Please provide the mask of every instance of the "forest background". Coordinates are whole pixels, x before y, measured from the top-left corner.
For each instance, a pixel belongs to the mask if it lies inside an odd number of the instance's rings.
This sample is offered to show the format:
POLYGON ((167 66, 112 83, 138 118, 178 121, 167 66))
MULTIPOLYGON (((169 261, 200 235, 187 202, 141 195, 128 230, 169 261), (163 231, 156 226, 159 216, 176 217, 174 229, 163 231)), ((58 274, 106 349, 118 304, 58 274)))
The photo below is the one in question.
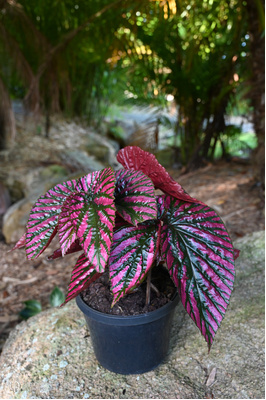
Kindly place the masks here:
MULTIPOLYGON (((171 126, 173 135, 168 142, 169 146, 175 147, 179 162, 188 169, 196 168, 218 156, 227 157, 231 154, 249 155, 251 149, 257 148, 254 159, 256 173, 260 181, 264 181, 264 86, 265 82, 264 17, 264 3, 260 0, 136 0, 113 1, 100 0, 26 1, 0 0, 0 149, 8 148, 15 141, 16 131, 12 103, 17 100, 22 101, 26 111, 36 116, 45 115, 45 133, 48 138, 52 115, 60 113, 71 118, 78 116, 92 125, 100 127, 100 121, 117 107, 128 107, 132 105, 147 105, 158 108, 174 108, 174 118, 157 118, 157 126, 171 126), (243 116, 250 119, 254 125, 255 136, 243 135, 239 127, 225 122, 228 115, 243 116)), ((158 146, 158 136, 154 128, 154 143, 150 145, 151 151, 158 146)), ((118 141, 123 134, 113 126, 112 133, 118 141)))

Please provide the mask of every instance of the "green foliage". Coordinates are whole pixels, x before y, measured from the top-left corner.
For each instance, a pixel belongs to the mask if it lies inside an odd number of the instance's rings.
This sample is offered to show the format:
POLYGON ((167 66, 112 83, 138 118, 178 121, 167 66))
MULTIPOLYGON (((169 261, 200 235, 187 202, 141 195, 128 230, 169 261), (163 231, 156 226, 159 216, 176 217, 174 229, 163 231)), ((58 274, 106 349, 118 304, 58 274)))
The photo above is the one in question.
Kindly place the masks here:
POLYGON ((251 115, 252 111, 252 109, 248 95, 249 87, 245 87, 242 85, 240 85, 235 92, 231 95, 227 105, 226 112, 227 115, 236 116, 247 116, 251 115))
POLYGON ((25 306, 25 308, 21 311, 19 312, 19 316, 23 319, 27 319, 41 312, 42 310, 42 306, 40 302, 36 300, 28 300, 24 302, 25 306))
MULTIPOLYGON (((25 307, 19 312, 19 316, 23 319, 27 319, 39 313, 43 310, 41 303, 39 301, 32 299, 33 300, 28 300, 24 302, 25 307)), ((49 302, 51 307, 57 307, 61 305, 65 300, 65 296, 61 290, 57 287, 55 287, 51 293, 49 297, 49 302)))
POLYGON ((237 134, 232 136, 225 133, 226 134, 221 135, 220 139, 216 146, 214 155, 214 159, 219 159, 224 156, 231 157, 249 158, 251 151, 257 147, 257 138, 255 133, 251 132, 241 133, 237 127, 233 127, 237 132, 237 134))
MULTIPOLYGON (((103 78, 105 61, 112 52, 111 43, 118 19, 114 18, 111 24, 114 14, 107 13, 112 4, 102 0, 86 1, 78 4, 70 0, 55 2, 50 0, 37 2, 32 0, 22 1, 20 3, 12 2, 5 3, 1 8, 0 19, 0 28, 3 34, 0 40, 0 52, 3 56, 2 74, 14 93, 14 87, 19 87, 26 92, 27 105, 32 108, 41 108, 52 112, 65 111, 71 114, 81 115, 87 111, 88 103, 98 98, 97 85, 103 78)), ((114 0, 114 5, 120 2, 114 0)), ((114 11, 118 9, 114 7, 114 11)))
POLYGON ((115 139, 119 141, 120 140, 124 140, 125 138, 125 134, 124 129, 120 126, 110 126, 110 128, 109 129, 115 139))
POLYGON ((146 98, 153 104, 155 99, 163 101, 168 93, 173 95, 177 104, 179 116, 176 129, 176 143, 180 145, 183 164, 187 164, 198 148, 199 157, 207 157, 208 151, 209 136, 213 137, 221 132, 223 126, 215 121, 225 114, 226 106, 240 84, 239 73, 243 73, 244 58, 239 56, 243 51, 243 44, 247 45, 245 37, 246 25, 244 17, 244 5, 239 0, 233 0, 229 2, 215 0, 202 2, 189 0, 180 2, 174 7, 172 2, 167 2, 169 7, 162 7, 156 1, 151 4, 152 16, 147 14, 144 10, 145 6, 139 8, 138 18, 131 13, 128 19, 129 27, 118 30, 122 38, 135 39, 135 53, 124 59, 124 66, 130 65, 129 60, 134 58, 134 75, 130 72, 129 91, 138 99, 146 98))
POLYGON ((51 306, 53 307, 57 307, 61 305, 65 300, 65 297, 62 291, 57 287, 55 287, 50 295, 49 300, 51 306))
POLYGON ((240 104, 240 112, 250 112, 248 104, 242 100, 245 94, 242 89, 250 76, 249 55, 250 46, 247 21, 246 2, 239 0, 200 0, 165 1, 101 0, 77 2, 72 0, 49 1, 20 0, 20 2, 3 2, 0 14, 0 53, 2 61, 0 76, 12 97, 24 98, 28 107, 38 111, 45 111, 46 115, 61 111, 70 116, 77 115, 99 123, 111 105, 149 104, 167 107, 166 95, 173 94, 178 110, 178 118, 175 129, 176 137, 175 142, 179 144, 183 163, 187 165, 194 157, 208 157, 210 141, 223 131, 222 118, 227 110, 236 113, 236 104, 240 104))

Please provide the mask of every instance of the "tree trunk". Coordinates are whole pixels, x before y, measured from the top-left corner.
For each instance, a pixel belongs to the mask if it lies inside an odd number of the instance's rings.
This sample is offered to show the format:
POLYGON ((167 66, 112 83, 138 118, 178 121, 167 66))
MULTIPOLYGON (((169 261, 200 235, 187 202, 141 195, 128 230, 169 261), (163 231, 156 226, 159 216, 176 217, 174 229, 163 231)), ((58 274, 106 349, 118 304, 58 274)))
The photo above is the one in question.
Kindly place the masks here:
MULTIPOLYGON (((224 116, 227 102, 227 98, 225 98, 220 107, 221 108, 215 112, 213 121, 207 125, 205 132, 205 136, 203 141, 199 144, 194 152, 191 157, 187 165, 186 172, 201 167, 208 159, 210 149, 213 154, 215 149, 216 148, 211 148, 211 141, 219 136, 219 134, 225 130, 225 121, 224 116)), ((215 142, 217 142, 217 138, 215 142)))
POLYGON ((264 95, 265 85, 265 61, 264 24, 264 3, 260 0, 247 0, 247 15, 249 27, 250 43, 250 62, 252 73, 250 89, 249 95, 253 109, 253 122, 255 131, 257 136, 258 144, 257 148, 254 152, 252 160, 253 161, 254 175, 256 180, 260 183, 264 191, 265 167, 265 99, 264 95))
POLYGON ((0 150, 6 150, 14 144, 16 132, 16 128, 15 119, 10 98, 7 90, 0 76, 0 150))
POLYGON ((48 139, 49 139, 50 123, 50 113, 48 109, 46 110, 45 123, 45 138, 48 139))

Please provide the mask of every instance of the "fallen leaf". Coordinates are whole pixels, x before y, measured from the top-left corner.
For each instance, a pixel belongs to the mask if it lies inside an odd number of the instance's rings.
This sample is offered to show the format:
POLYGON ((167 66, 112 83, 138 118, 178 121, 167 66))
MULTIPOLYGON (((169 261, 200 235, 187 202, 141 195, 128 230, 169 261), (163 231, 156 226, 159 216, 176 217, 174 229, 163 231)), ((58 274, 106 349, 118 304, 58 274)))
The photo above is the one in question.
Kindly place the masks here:
POLYGON ((215 367, 214 366, 211 370, 209 375, 206 381, 206 386, 208 387, 212 385, 215 381, 216 374, 217 368, 215 367))
POLYGON ((49 270, 47 270, 46 273, 48 275, 54 275, 58 273, 58 271, 54 269, 53 270, 51 269, 49 270))

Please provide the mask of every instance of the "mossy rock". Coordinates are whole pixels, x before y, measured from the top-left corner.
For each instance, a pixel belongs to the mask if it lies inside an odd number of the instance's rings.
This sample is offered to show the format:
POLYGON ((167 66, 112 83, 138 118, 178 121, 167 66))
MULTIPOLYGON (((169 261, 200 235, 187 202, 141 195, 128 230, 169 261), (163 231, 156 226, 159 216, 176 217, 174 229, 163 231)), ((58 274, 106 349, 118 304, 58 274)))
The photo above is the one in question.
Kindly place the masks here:
POLYGON ((265 398, 264 375, 265 360, 264 343, 265 330, 264 295, 265 290, 264 279, 264 250, 265 232, 257 232, 236 241, 233 245, 241 251, 240 256, 236 261, 236 279, 234 288, 226 315, 216 335, 210 353, 204 339, 193 322, 186 313, 181 304, 177 307, 174 318, 169 354, 165 361, 156 369, 145 374, 124 376, 105 370, 97 361, 94 354, 89 333, 82 315, 73 301, 62 308, 47 310, 18 325, 11 333, 4 347, 0 360, 1 369, 0 376, 0 397, 4 399, 11 398, 81 398, 97 398, 101 399, 124 398, 235 398, 248 399, 265 398))

